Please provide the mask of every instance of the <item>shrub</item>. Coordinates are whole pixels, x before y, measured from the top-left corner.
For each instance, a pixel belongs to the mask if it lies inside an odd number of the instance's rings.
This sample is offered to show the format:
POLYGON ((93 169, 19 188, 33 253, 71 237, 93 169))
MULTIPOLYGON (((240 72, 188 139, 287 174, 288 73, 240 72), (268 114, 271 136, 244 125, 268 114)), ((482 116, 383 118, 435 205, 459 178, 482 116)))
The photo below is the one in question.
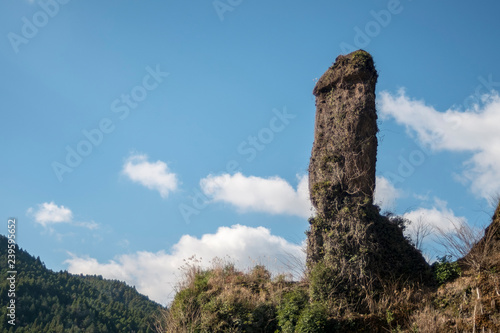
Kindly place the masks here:
POLYGON ((440 258, 438 258, 438 262, 434 263, 433 268, 436 280, 440 285, 446 282, 453 280, 461 275, 461 270, 457 262, 450 262, 451 256, 447 255, 440 258))
POLYGON ((297 333, 309 333, 326 332, 328 319, 326 307, 321 303, 315 302, 309 304, 302 312, 298 321, 295 331, 297 333))
POLYGON ((280 328, 283 333, 293 333, 296 325, 300 317, 301 312, 308 303, 308 296, 306 290, 298 288, 286 294, 278 308, 277 316, 278 322, 280 328))
POLYGON ((208 283, 210 278, 210 271, 201 271, 195 276, 194 281, 194 289, 199 292, 205 291, 208 287, 208 283))
POLYGON ((159 332, 248 332, 271 333, 277 331, 277 309, 278 303, 282 298, 283 288, 288 288, 289 283, 281 279, 276 282, 272 281, 270 272, 259 264, 246 274, 236 269, 232 263, 216 261, 211 269, 204 270, 194 265, 186 265, 185 280, 180 283, 180 290, 176 295, 170 309, 164 315, 163 322, 157 324, 159 332))
POLYGON ((326 266, 323 262, 320 262, 315 265, 311 271, 309 276, 310 282, 310 288, 311 298, 317 300, 324 301, 328 301, 333 293, 338 289, 339 285, 336 274, 331 268, 326 266))

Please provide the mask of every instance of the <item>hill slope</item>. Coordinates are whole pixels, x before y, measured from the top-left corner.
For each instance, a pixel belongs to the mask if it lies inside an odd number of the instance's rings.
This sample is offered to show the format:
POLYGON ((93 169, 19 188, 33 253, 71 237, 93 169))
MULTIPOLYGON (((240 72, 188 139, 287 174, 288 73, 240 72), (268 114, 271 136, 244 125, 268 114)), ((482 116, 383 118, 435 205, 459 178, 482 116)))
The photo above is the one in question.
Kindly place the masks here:
MULTIPOLYGON (((16 247, 16 322, 15 329, 5 320, 0 320, 0 331, 35 332, 152 332, 155 315, 162 307, 139 293, 132 287, 118 281, 106 280, 99 276, 83 276, 70 274, 66 272, 54 272, 46 268, 39 258, 35 258, 25 251, 16 247)), ((0 314, 2 318, 7 318, 8 290, 7 245, 8 239, 0 234, 0 252, 2 260, 0 260, 0 314)))

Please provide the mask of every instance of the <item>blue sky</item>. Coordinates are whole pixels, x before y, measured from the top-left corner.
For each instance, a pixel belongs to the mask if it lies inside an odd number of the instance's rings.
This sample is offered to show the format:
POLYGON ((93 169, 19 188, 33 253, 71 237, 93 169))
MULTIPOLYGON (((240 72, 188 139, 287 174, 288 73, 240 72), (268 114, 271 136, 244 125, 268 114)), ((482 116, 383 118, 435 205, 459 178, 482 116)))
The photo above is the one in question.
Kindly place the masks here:
MULTIPOLYGON (((20 246, 43 259, 49 268, 122 279, 162 304, 169 301, 181 261, 195 254, 206 264, 212 257, 230 255, 242 268, 258 261, 270 265, 274 271, 286 271, 286 257, 304 258, 300 250, 311 212, 308 199, 307 170, 313 139, 315 105, 312 90, 316 81, 339 55, 362 47, 373 55, 379 75, 377 94, 380 132, 377 167, 377 199, 384 207, 415 221, 421 218, 448 231, 451 221, 464 221, 475 227, 487 224, 493 207, 489 203, 500 191, 500 103, 497 92, 500 88, 498 3, 471 4, 467 1, 312 1, 256 1, 234 0, 179 2, 16 0, 1 5, 0 18, 1 127, 0 204, 5 222, 10 215, 18 218, 17 239, 20 246)), ((437 252, 430 240, 425 250, 431 258, 437 252)))

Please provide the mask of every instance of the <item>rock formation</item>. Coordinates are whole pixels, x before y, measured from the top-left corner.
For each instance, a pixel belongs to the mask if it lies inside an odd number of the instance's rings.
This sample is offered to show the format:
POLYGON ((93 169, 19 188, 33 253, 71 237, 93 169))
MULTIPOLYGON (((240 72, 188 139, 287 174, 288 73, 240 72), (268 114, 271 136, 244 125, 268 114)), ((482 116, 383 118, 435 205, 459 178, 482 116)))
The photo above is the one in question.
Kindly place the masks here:
POLYGON ((347 197, 372 201, 375 184, 375 170, 377 146, 377 117, 375 107, 375 87, 378 76, 371 56, 362 50, 346 56, 339 56, 334 63, 318 81, 313 91, 316 98, 315 138, 309 168, 309 180, 312 201, 319 213, 328 214, 333 207, 331 200, 322 195, 324 191, 331 191, 336 193, 336 199, 340 199, 332 203, 337 206, 343 205, 341 200, 347 197))
POLYGON ((378 75, 371 55, 364 51, 360 50, 337 58, 334 65, 327 70, 316 84, 313 93, 316 97, 316 108, 315 135, 309 169, 309 185, 311 200, 318 215, 311 219, 308 234, 307 262, 312 297, 323 301, 344 299, 348 303, 356 304, 356 310, 362 310, 369 305, 362 303, 367 295, 372 295, 383 288, 385 284, 403 280, 418 283, 429 278, 429 267, 421 255, 403 235, 402 218, 390 219, 379 214, 379 210, 373 203, 377 146, 377 118, 375 104, 375 87, 378 75))

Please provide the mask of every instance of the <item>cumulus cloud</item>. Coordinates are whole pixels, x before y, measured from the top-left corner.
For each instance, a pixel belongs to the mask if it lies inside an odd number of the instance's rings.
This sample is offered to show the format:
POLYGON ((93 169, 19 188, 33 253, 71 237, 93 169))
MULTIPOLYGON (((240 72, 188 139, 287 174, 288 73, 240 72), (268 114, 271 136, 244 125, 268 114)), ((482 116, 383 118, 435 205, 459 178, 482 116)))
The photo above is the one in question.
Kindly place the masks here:
POLYGON ((395 188, 391 182, 387 178, 380 176, 376 176, 376 185, 374 195, 374 202, 382 208, 382 210, 388 210, 395 209, 397 199, 401 196, 401 191, 395 188))
POLYGON ((136 287, 138 291, 148 296, 159 303, 166 304, 171 301, 175 293, 175 288, 179 273, 179 267, 185 264, 185 260, 196 254, 202 267, 207 267, 212 259, 230 256, 238 268, 245 269, 254 266, 256 262, 264 264, 274 273, 285 273, 290 272, 299 278, 297 272, 302 270, 305 264, 305 254, 302 246, 291 243, 282 238, 271 234, 269 229, 262 227, 255 228, 239 225, 228 227, 220 227, 215 234, 206 234, 199 238, 184 234, 169 252, 161 251, 155 253, 143 251, 132 254, 121 255, 107 263, 100 263, 94 258, 78 256, 71 254, 71 258, 65 262, 68 266, 68 271, 77 274, 94 274, 101 275, 106 278, 122 280, 136 287), (290 262, 296 263, 299 267, 291 268, 286 264, 290 262))
POLYGON ((239 173, 233 175, 225 174, 218 176, 214 176, 210 175, 200 181, 200 185, 204 193, 215 202, 226 202, 236 207, 242 211, 249 211, 264 212, 272 214, 282 214, 293 215, 307 218, 311 216, 312 212, 312 208, 309 197, 308 182, 308 176, 298 176, 298 185, 296 190, 285 180, 279 177, 262 178, 253 176, 245 176, 239 173))
POLYGON ((179 182, 176 174, 169 171, 167 164, 164 161, 148 162, 148 156, 143 154, 134 154, 126 160, 123 166, 122 173, 134 182, 138 183, 152 190, 155 190, 159 192, 162 198, 166 198, 170 192, 174 191, 178 188, 179 182))
POLYGON ((28 210, 28 214, 33 215, 36 222, 44 226, 44 227, 50 224, 61 223, 67 223, 72 221, 73 217, 71 210, 63 206, 57 206, 54 202, 46 203, 39 204, 37 211, 30 207, 28 210))
POLYGON ((434 198, 434 203, 432 208, 419 208, 404 214, 403 217, 411 221, 408 231, 410 235, 414 234, 415 232, 414 228, 422 223, 429 225, 433 228, 438 228, 444 232, 450 232, 456 229, 454 228, 462 223, 468 223, 465 217, 456 216, 452 210, 447 207, 447 202, 439 199, 440 198, 434 198))
MULTIPOLYGON (((200 185, 204 194, 214 202, 224 202, 232 205, 245 212, 247 211, 264 212, 272 214, 283 214, 299 216, 304 218, 308 218, 313 214, 313 210, 310 199, 307 175, 298 176, 298 184, 296 190, 285 180, 279 177, 264 178, 252 176, 245 176, 239 173, 233 175, 225 174, 218 176, 208 176, 200 181, 200 185)), ((396 200, 401 196, 401 191, 395 188, 387 178, 383 177, 376 177, 375 202, 380 205, 383 209, 395 209, 396 200)))
POLYGON ((483 95, 480 103, 474 105, 463 111, 451 108, 441 112, 419 100, 408 97, 403 89, 394 95, 384 91, 380 94, 379 107, 382 118, 392 117, 400 124, 405 126, 408 132, 416 135, 417 140, 437 151, 467 152, 472 155, 464 164, 464 169, 460 178, 471 185, 472 192, 489 200, 499 193, 500 187, 500 132, 497 127, 500 122, 500 98, 497 92, 483 95))
POLYGON ((33 217, 36 223, 38 223, 45 227, 48 227, 54 224, 63 223, 68 223, 73 225, 87 228, 92 230, 98 228, 98 224, 93 221, 89 222, 77 222, 73 220, 73 214, 71 210, 63 205, 59 206, 53 202, 48 203, 47 202, 39 204, 37 209, 29 208, 27 214, 33 217))

